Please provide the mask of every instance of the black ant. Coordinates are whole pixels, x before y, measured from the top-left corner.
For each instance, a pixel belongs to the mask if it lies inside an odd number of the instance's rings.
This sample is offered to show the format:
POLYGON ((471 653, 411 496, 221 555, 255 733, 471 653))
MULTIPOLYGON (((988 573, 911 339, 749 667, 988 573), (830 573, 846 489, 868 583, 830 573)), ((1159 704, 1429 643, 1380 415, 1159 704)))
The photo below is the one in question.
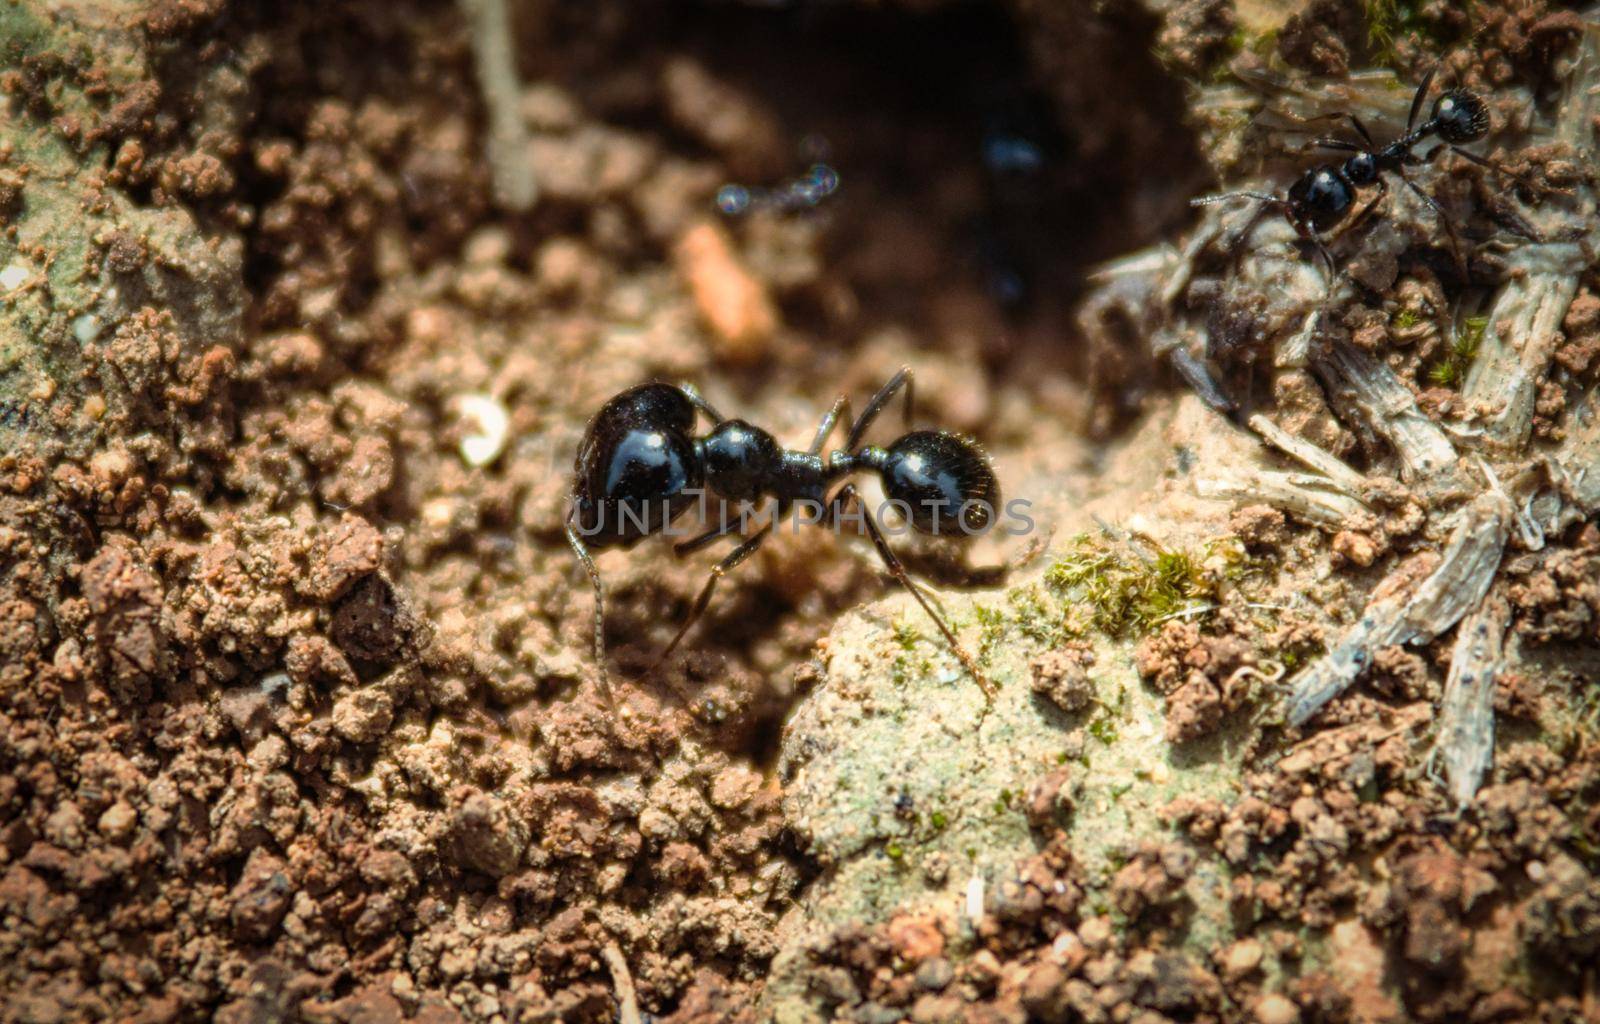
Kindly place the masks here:
POLYGON ((1381 175, 1386 171, 1395 173, 1439 218, 1449 236, 1458 264, 1462 262, 1459 242, 1451 222, 1440 205, 1408 176, 1405 169, 1428 162, 1441 150, 1446 148, 1476 163, 1508 174, 1494 163, 1459 147, 1486 137, 1490 122, 1485 102, 1474 93, 1461 88, 1447 90, 1435 100, 1429 118, 1417 125, 1417 118, 1435 75, 1432 69, 1424 77, 1412 100, 1405 133, 1380 150, 1359 118, 1352 113, 1344 114, 1361 137, 1362 143, 1326 138, 1315 140, 1319 147, 1352 153, 1341 164, 1326 164, 1307 171, 1281 196, 1255 191, 1239 191, 1192 200, 1193 205, 1207 205, 1243 197, 1256 199, 1280 210, 1299 236, 1314 245, 1331 274, 1337 271, 1321 236, 1343 221, 1355 205, 1359 188, 1375 184, 1383 195, 1388 191, 1381 175), (1443 144, 1421 158, 1412 151, 1422 142, 1435 134, 1443 144))
MULTIPOLYGON (((826 491, 845 476, 864 471, 877 473, 887 497, 905 513, 910 525, 923 534, 970 537, 989 528, 1001 503, 999 484, 982 450, 965 438, 944 431, 910 430, 914 374, 905 366, 872 397, 859 420, 852 422, 847 398, 841 397, 823 418, 810 447, 803 452, 782 447, 771 434, 742 420, 725 418, 691 388, 656 382, 638 385, 611 398, 590 422, 576 459, 572 500, 565 527, 569 543, 589 573, 595 592, 594 645, 606 698, 612 699, 605 673, 603 586, 588 548, 628 547, 668 526, 708 490, 719 499, 745 508, 765 497, 776 498, 777 512, 748 537, 740 531, 748 522, 744 516, 722 519, 704 533, 673 545, 675 557, 690 554, 731 533, 743 541, 714 567, 681 628, 651 669, 666 660, 707 608, 718 581, 757 550, 792 506, 803 502, 827 517, 806 521, 837 525, 850 502, 859 500, 855 484, 846 482, 829 497, 826 491), (904 390, 905 433, 887 447, 860 444, 868 428, 897 393, 904 390), (849 427, 844 449, 822 455, 827 438, 841 422, 849 427), (697 410, 709 417, 714 427, 706 436, 692 436, 697 410)), ((988 698, 993 698, 990 683, 892 551, 872 513, 862 501, 862 521, 887 570, 911 592, 988 698)))

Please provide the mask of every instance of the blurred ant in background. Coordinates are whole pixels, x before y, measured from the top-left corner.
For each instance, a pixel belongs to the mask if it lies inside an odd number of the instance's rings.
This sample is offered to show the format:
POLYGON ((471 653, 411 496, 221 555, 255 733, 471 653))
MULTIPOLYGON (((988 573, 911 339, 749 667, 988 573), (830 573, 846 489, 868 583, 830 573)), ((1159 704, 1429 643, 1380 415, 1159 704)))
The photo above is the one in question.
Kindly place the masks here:
POLYGON ((715 195, 715 204, 723 214, 732 217, 742 215, 756 208, 766 208, 781 213, 792 213, 813 209, 836 191, 839 185, 839 175, 832 167, 824 163, 815 163, 801 176, 784 183, 774 190, 729 183, 722 186, 715 195))
POLYGON ((735 183, 724 184, 715 194, 714 203, 721 213, 729 217, 738 217, 758 209, 765 209, 781 214, 801 213, 814 209, 837 192, 840 185, 840 177, 836 169, 828 163, 830 148, 826 140, 814 134, 801 140, 801 153, 810 165, 804 174, 786 181, 772 189, 735 183))
MULTIPOLYGON (((1360 188, 1376 184, 1380 197, 1389 191, 1382 174, 1395 173, 1438 217, 1449 238, 1458 266, 1466 266, 1455 227, 1438 202, 1410 178, 1406 169, 1424 164, 1446 149, 1525 184, 1523 179, 1489 160, 1460 147, 1486 137, 1490 122, 1484 101, 1475 93, 1459 88, 1447 90, 1435 100, 1429 117, 1419 125, 1417 119, 1436 73, 1431 69, 1424 77, 1413 98, 1404 134, 1380 149, 1360 119, 1353 112, 1330 116, 1347 118, 1361 138, 1361 143, 1329 138, 1315 140, 1321 148, 1352 153, 1341 164, 1328 163, 1308 170, 1282 196, 1247 189, 1192 200, 1192 205, 1203 206, 1247 197, 1265 204, 1257 211, 1279 210, 1300 237, 1314 246, 1332 277, 1338 271, 1322 237, 1345 220, 1355 206, 1360 188), (1416 146, 1435 135, 1442 143, 1421 157, 1415 153, 1416 146)), ((1257 218, 1253 218, 1235 237, 1236 243, 1247 237, 1257 218)), ((1375 206, 1376 200, 1362 211, 1362 219, 1375 206)))

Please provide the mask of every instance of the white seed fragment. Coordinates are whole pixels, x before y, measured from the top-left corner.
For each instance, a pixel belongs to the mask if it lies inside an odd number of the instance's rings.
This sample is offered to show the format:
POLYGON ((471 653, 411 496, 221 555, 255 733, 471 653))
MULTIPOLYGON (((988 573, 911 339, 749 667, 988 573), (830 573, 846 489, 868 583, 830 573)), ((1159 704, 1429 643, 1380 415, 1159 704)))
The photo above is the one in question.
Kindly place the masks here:
POLYGON ((504 449, 509 433, 509 414, 499 400, 490 395, 477 393, 460 396, 456 403, 459 414, 470 430, 462 436, 459 448, 463 460, 471 467, 483 467, 494 461, 504 449))
POLYGON ((98 337, 100 332, 100 324, 98 318, 92 314, 82 314, 72 321, 71 328, 75 339, 82 345, 92 344, 98 337))
POLYGON ((16 288, 23 284, 30 276, 28 268, 20 263, 13 263, 0 270, 0 290, 8 291, 16 288))
POLYGON ((967 883, 965 896, 966 914, 974 926, 978 925, 984 917, 984 881, 981 875, 975 873, 967 883))

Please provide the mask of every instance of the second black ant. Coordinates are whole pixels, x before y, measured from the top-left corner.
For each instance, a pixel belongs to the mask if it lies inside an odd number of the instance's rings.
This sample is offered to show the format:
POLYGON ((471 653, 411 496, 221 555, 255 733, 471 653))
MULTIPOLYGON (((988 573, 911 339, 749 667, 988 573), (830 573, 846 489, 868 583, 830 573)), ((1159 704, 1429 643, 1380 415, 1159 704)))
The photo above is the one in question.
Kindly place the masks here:
MULTIPOLYGON (((1383 195, 1388 191, 1382 176, 1386 171, 1395 174, 1438 216, 1450 239, 1458 264, 1464 264, 1454 226, 1438 202, 1409 177, 1406 169, 1427 163, 1444 148, 1480 165, 1516 177, 1485 158, 1460 148, 1487 136, 1490 121, 1484 100, 1473 92, 1459 88, 1447 90, 1435 100, 1429 117, 1420 124, 1416 122, 1435 75, 1432 69, 1424 77, 1413 98, 1404 134, 1380 149, 1360 119, 1352 113, 1344 114, 1361 138, 1361 143, 1325 138, 1315 141, 1322 148, 1352 153, 1342 162, 1325 164, 1308 170, 1282 195, 1246 190, 1191 200, 1197 207, 1246 197, 1264 202, 1264 209, 1278 209, 1300 237, 1314 245, 1332 276, 1338 271, 1322 237, 1345 220, 1355 206, 1360 188, 1375 184, 1383 195), (1416 147, 1431 136, 1437 136, 1442 144, 1424 156, 1415 154, 1416 147)), ((1247 236, 1249 226, 1236 238, 1247 236)))
POLYGON ((707 491, 724 502, 744 505, 766 498, 776 498, 778 512, 748 536, 741 532, 749 523, 745 517, 726 518, 699 535, 674 544, 674 555, 682 557, 731 534, 741 542, 713 568, 682 626, 652 667, 662 664, 706 610, 718 581, 757 550, 789 509, 802 501, 825 514, 820 523, 838 526, 852 502, 861 502, 861 522, 890 574, 911 592, 988 699, 993 697, 991 684, 891 548, 875 518, 848 481, 829 494, 835 483, 859 472, 877 473, 887 498, 901 509, 911 527, 922 533, 964 539, 983 533, 993 522, 1001 500, 999 484, 982 449, 962 436, 942 431, 910 429, 914 377, 909 366, 896 373, 869 401, 860 419, 852 421, 847 398, 841 397, 823 418, 808 450, 784 449, 771 434, 742 420, 725 418, 692 389, 658 382, 638 385, 609 399, 590 423, 577 453, 573 494, 564 530, 595 587, 594 643, 603 691, 611 699, 604 668, 604 588, 589 549, 627 548, 650 535, 663 532, 707 491), (896 395, 904 391, 905 433, 886 447, 862 443, 868 428, 896 395), (840 423, 849 431, 844 448, 823 455, 824 444, 840 423), (707 415, 714 427, 703 437, 692 434, 697 413, 707 415))

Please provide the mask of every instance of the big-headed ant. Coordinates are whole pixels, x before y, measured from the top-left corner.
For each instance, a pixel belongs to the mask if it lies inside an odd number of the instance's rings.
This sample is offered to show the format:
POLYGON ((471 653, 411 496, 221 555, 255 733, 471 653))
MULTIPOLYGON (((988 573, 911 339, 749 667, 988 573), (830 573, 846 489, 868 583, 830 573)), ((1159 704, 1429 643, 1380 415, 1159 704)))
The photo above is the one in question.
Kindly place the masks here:
MULTIPOLYGON (((944 431, 910 430, 914 378, 908 366, 894 375, 869 401, 860 419, 852 422, 848 400, 842 396, 822 419, 811 446, 803 452, 782 447, 770 433, 745 421, 725 418, 692 389, 658 382, 638 385, 611 398, 591 421, 577 455, 572 500, 565 527, 570 544, 589 574, 595 591, 594 644, 603 687, 610 700, 605 668, 603 585, 588 549, 625 548, 664 530, 708 491, 720 500, 745 506, 764 498, 776 498, 777 512, 749 536, 739 532, 749 521, 742 515, 673 545, 679 558, 732 533, 742 542, 713 567, 686 620, 654 665, 661 665, 705 611, 718 581, 760 547, 790 508, 803 502, 826 516, 810 521, 838 525, 849 503, 859 500, 855 485, 847 481, 829 496, 833 483, 862 471, 877 473, 885 493, 918 532, 963 538, 983 532, 993 521, 1001 501, 999 485, 984 453, 972 441, 944 431), (887 447, 860 444, 868 428, 896 394, 904 390, 905 433, 887 447), (849 428, 844 449, 822 455, 827 438, 841 422, 849 428), (713 429, 705 436, 692 436, 697 410, 711 419, 713 429)), ((918 601, 988 698, 993 688, 890 547, 871 510, 862 501, 861 520, 886 568, 918 601)))
POLYGON ((1361 143, 1325 138, 1317 140, 1319 147, 1352 153, 1343 163, 1322 165, 1308 170, 1282 196, 1245 190, 1191 200, 1194 205, 1205 205, 1249 197, 1267 204, 1264 209, 1278 208, 1299 236, 1314 245, 1332 275, 1337 268, 1321 236, 1341 223, 1355 206, 1360 188, 1375 184, 1383 195, 1388 190, 1381 174, 1392 171, 1440 218, 1461 264, 1460 244, 1450 220, 1436 201, 1407 175, 1406 168, 1421 165, 1445 148, 1476 163, 1502 171, 1495 163, 1459 147, 1486 137, 1489 127, 1487 108, 1481 97, 1464 89, 1448 89, 1435 100, 1429 118, 1417 125, 1417 118, 1435 75, 1432 69, 1424 77, 1413 98, 1404 134, 1380 149, 1360 119, 1352 113, 1344 113, 1361 138, 1361 143), (1418 156, 1413 149, 1432 135, 1443 143, 1425 156, 1418 156))

